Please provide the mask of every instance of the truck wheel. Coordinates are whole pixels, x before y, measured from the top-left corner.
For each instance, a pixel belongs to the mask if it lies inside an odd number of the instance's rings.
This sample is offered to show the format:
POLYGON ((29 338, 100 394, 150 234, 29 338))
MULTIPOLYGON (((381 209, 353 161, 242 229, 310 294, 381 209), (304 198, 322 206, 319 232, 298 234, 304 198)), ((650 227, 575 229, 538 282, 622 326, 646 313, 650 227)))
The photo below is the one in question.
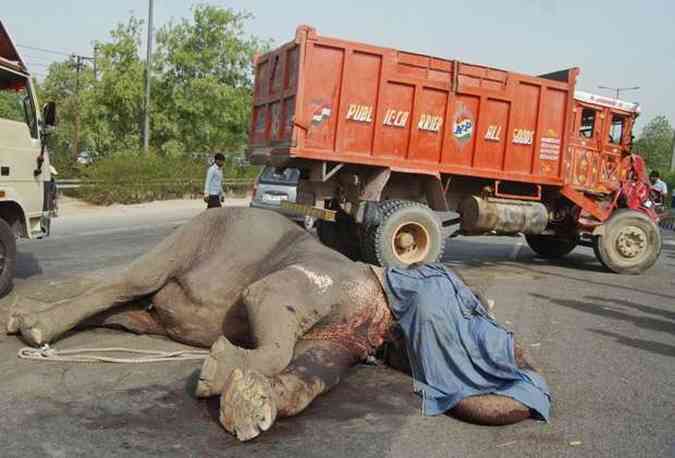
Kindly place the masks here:
POLYGON ((366 226, 361 230, 360 239, 360 244, 361 254, 363 262, 375 265, 379 265, 378 263, 376 254, 374 249, 375 245, 375 238, 377 230, 380 225, 369 225, 371 226, 366 226))
POLYGON ((372 245, 375 258, 380 266, 391 267, 405 267, 411 264, 422 262, 426 263, 438 261, 444 250, 445 240, 442 233, 441 223, 431 209, 427 206, 417 202, 407 201, 392 201, 391 203, 385 202, 382 207, 382 222, 373 230, 372 239, 372 245))
MULTIPOLYGON (((377 232, 380 224, 372 224, 367 226, 362 226, 360 236, 361 244, 360 244, 362 259, 364 262, 375 265, 380 265, 377 256, 375 248, 377 232)), ((401 205, 406 201, 400 200, 387 200, 378 204, 378 209, 381 214, 385 214, 395 207, 401 205)))
POLYGON ((662 240, 660 231, 654 222, 642 213, 632 210, 621 210, 614 213, 604 225, 604 234, 594 238, 594 250, 601 263, 611 271, 621 274, 638 274, 648 269, 655 263, 659 256, 662 248, 662 240))
POLYGON ((9 293, 12 287, 12 282, 15 274, 16 260, 16 239, 14 233, 9 225, 5 221, 0 219, 0 298, 9 293))
POLYGON ((532 235, 526 235, 525 237, 529 246, 534 252, 543 257, 552 259, 562 257, 570 253, 577 245, 577 238, 558 238, 550 236, 532 235))

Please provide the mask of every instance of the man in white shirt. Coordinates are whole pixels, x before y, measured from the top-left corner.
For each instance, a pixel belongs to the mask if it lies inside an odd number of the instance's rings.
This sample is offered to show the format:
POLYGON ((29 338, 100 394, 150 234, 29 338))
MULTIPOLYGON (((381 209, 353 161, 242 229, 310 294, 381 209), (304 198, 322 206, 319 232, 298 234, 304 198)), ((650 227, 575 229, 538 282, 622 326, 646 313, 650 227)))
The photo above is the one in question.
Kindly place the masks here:
POLYGON ((223 184, 223 173, 222 168, 224 164, 224 155, 218 152, 214 157, 214 162, 207 172, 204 188, 204 200, 207 204, 207 209, 221 207, 221 203, 224 199, 223 184))
POLYGON ((668 192, 667 186, 665 182, 660 180, 660 176, 659 171, 655 170, 650 173, 649 179, 650 177, 651 189, 659 196, 659 202, 662 203, 666 200, 668 192))

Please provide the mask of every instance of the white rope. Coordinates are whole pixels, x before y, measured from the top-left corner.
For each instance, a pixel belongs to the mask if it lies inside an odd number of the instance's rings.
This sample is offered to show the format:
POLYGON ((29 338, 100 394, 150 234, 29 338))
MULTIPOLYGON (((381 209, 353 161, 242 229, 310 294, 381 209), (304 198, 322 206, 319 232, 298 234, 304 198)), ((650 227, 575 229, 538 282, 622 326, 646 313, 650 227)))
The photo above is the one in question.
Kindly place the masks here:
POLYGON ((36 360, 41 361, 72 362, 80 362, 95 363, 99 362, 110 363, 128 363, 132 364, 173 361, 198 360, 205 360, 209 353, 209 350, 188 350, 168 352, 163 351, 134 349, 116 347, 98 348, 79 348, 64 350, 57 350, 52 348, 48 345, 44 345, 39 348, 25 347, 20 349, 17 355, 20 359, 36 360), (122 358, 93 355, 87 353, 127 353, 145 355, 144 356, 129 358, 122 358))

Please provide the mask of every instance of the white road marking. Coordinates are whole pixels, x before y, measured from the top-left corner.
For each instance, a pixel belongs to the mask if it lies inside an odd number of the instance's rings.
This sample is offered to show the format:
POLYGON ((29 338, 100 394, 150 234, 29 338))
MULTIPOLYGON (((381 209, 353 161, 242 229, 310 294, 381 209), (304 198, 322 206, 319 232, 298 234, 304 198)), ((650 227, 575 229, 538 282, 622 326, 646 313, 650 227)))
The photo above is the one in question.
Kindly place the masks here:
POLYGON ((662 245, 675 246, 675 241, 673 240, 664 240, 662 245))

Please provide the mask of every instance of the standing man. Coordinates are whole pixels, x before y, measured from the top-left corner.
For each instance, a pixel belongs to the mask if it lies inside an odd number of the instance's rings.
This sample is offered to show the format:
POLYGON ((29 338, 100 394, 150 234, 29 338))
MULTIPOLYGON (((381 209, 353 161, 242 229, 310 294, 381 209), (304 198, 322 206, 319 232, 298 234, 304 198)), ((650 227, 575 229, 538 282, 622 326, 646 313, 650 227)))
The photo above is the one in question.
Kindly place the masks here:
POLYGON ((658 195, 659 199, 659 203, 665 203, 667 196, 668 192, 666 183, 660 179, 660 175, 657 170, 653 170, 649 176, 652 191, 658 195))
POLYGON ((221 208, 221 203, 224 199, 223 184, 223 175, 222 168, 224 164, 224 155, 218 152, 214 157, 214 164, 208 169, 204 188, 204 200, 207 204, 207 209, 214 208, 221 208))

